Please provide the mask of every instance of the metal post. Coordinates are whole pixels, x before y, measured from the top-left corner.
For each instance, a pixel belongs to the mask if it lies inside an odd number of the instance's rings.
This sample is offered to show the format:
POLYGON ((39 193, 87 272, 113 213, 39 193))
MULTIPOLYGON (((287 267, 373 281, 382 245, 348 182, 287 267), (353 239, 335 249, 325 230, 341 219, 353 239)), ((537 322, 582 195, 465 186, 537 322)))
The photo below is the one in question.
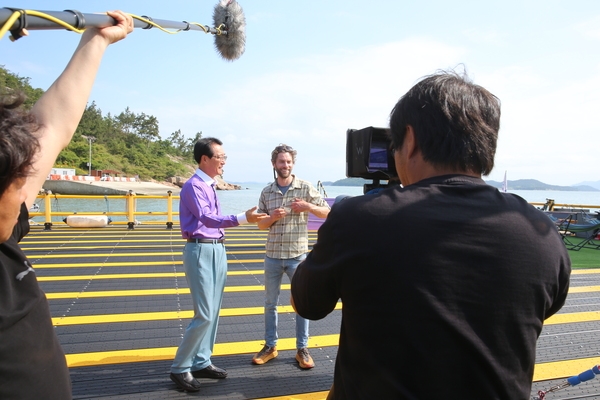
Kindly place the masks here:
POLYGON ((51 197, 52 193, 50 190, 46 190, 44 194, 45 216, 44 230, 47 231, 51 230, 52 226, 52 216, 51 197))
POLYGON ((168 193, 167 202, 167 227, 168 231, 173 229, 173 216, 172 191, 169 190, 167 193, 168 193))
POLYGON ((89 153, 88 172, 88 176, 91 176, 92 160, 92 144, 96 139, 95 137, 91 136, 80 135, 84 138, 88 140, 89 144, 89 153))
POLYGON ((135 225, 135 198, 136 194, 131 190, 128 191, 126 202, 126 208, 128 223, 127 222, 128 228, 128 230, 133 230, 135 225))

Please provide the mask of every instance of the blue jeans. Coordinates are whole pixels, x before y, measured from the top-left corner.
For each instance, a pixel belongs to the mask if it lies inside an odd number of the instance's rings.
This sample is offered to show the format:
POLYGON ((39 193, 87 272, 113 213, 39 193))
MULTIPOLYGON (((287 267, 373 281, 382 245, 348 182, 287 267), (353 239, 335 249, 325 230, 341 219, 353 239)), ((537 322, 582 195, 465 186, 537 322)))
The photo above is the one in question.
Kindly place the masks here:
POLYGON ((227 270, 227 260, 224 244, 186 243, 183 254, 183 263, 194 306, 194 316, 186 330, 171 367, 171 373, 181 373, 203 369, 211 364, 211 357, 215 341, 227 270))
MULTIPOLYGON (((278 318, 277 307, 283 274, 285 273, 291 281, 298 265, 306 258, 306 253, 295 258, 289 259, 276 259, 265 256, 264 266, 266 294, 265 297, 265 337, 266 345, 270 347, 275 346, 278 338, 277 331, 278 318)), ((296 345, 297 349, 307 347, 308 343, 308 328, 309 324, 308 320, 296 314, 296 345)))

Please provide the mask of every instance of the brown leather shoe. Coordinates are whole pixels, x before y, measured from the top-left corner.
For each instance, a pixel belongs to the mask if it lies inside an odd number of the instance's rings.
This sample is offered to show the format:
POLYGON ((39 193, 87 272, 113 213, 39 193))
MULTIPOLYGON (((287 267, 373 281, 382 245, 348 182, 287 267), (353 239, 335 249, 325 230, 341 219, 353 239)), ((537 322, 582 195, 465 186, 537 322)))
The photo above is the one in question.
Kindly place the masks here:
POLYGON ((170 374, 170 378, 178 387, 180 389, 191 392, 196 392, 200 390, 200 383, 194 378, 190 372, 181 373, 177 374, 173 373, 170 374))

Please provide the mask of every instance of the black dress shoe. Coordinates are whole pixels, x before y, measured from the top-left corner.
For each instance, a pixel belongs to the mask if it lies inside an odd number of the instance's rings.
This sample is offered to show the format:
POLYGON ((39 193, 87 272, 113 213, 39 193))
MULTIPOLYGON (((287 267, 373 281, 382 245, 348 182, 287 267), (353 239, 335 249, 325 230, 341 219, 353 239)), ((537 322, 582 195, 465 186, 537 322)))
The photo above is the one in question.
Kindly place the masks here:
POLYGON ((170 378, 179 388, 183 390, 192 392, 196 392, 200 390, 200 383, 194 378, 190 372, 181 373, 177 374, 173 373, 170 374, 170 378))
POLYGON ((223 379, 227 377, 227 371, 223 369, 217 367, 211 364, 207 367, 203 369, 191 372, 194 378, 199 378, 223 379))

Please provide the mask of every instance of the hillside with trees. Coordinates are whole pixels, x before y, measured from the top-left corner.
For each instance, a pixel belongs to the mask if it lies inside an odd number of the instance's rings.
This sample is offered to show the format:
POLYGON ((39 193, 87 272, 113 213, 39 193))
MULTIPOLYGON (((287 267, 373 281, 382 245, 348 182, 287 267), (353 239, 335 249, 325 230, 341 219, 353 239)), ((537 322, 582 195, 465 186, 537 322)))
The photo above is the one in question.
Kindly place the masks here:
MULTIPOLYGON (((71 143, 58 156, 55 166, 59 168, 75 168, 78 175, 88 174, 89 150, 89 141, 84 136, 93 138, 92 170, 116 170, 124 176, 138 176, 143 180, 163 181, 169 177, 178 176, 188 177, 195 168, 193 158, 193 144, 202 136, 202 132, 197 132, 192 138, 186 138, 180 130, 175 131, 166 139, 162 139, 159 133, 159 122, 156 117, 142 113, 134 113, 128 108, 117 115, 103 114, 100 107, 94 102, 87 106, 71 143)), ((29 78, 17 76, 0 65, 0 94, 9 95, 17 91, 24 92, 27 97, 24 107, 29 110, 45 91, 31 87, 29 78)))

